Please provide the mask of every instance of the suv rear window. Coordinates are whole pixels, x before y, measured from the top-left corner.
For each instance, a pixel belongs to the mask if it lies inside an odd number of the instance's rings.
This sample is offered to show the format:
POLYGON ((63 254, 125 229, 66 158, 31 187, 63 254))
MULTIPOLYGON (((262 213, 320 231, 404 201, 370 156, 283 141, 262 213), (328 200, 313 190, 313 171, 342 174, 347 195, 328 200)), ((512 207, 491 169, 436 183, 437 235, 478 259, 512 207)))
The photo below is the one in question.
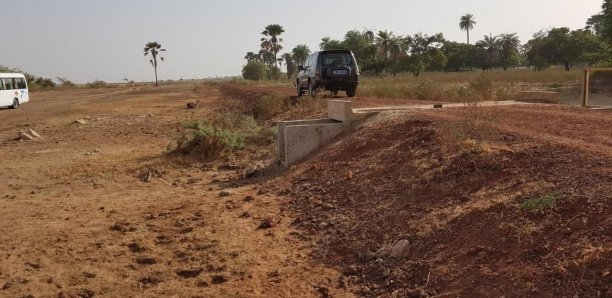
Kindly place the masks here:
POLYGON ((348 65, 352 65, 353 61, 352 56, 348 53, 323 53, 322 56, 322 66, 348 65))

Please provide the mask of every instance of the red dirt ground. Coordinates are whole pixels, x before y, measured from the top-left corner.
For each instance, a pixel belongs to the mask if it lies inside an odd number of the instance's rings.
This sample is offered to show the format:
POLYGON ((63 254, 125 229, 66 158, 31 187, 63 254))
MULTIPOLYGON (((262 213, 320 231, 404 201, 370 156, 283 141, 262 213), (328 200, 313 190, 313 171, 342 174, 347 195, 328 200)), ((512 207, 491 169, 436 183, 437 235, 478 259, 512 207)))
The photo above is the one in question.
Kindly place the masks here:
MULTIPOLYGON (((33 101, 17 110, 0 110, 0 230, 0 297, 348 297, 355 296, 376 297, 612 297, 612 233, 612 113, 560 107, 510 107, 382 113, 370 119, 306 161, 285 171, 271 165, 268 171, 246 181, 242 173, 247 166, 275 158, 274 145, 254 148, 214 161, 198 162, 168 155, 165 148, 184 132, 184 123, 228 112, 252 112, 252 102, 263 94, 292 95, 292 88, 210 84, 43 92, 33 93, 33 101), (408 253, 400 258, 388 258, 387 249, 401 238, 410 242, 408 253), (44 137, 33 141, 15 141, 16 132, 32 128, 44 137), (534 198, 552 198, 534 210, 526 208, 534 198), (220 199, 219 190, 230 188, 234 194, 220 199), (198 102, 197 109, 184 109, 187 102, 198 102), (72 123, 81 117, 87 124, 72 123)), ((325 107, 321 100, 307 100, 267 120, 323 116, 325 107)), ((355 98, 357 107, 420 103, 407 101, 355 98)))
POLYGON ((296 214, 295 225, 317 240, 316 256, 321 262, 337 266, 345 273, 342 282, 359 288, 358 294, 369 297, 492 297, 610 297, 612 293, 612 213, 612 113, 603 111, 590 111, 568 108, 504 107, 474 111, 453 110, 382 114, 330 148, 319 153, 311 160, 293 168, 287 177, 276 182, 293 198, 292 209, 296 214), (385 258, 379 251, 401 239, 410 240, 409 256, 401 259, 385 258), (554 207, 531 211, 520 206, 529 199, 547 195, 554 197, 554 207), (487 133, 470 134, 475 129, 466 118, 476 115, 494 115, 487 133), (465 138, 480 138, 477 147, 472 140, 459 147, 447 148, 450 138, 465 132, 465 138), (452 128, 467 126, 467 132, 452 128))

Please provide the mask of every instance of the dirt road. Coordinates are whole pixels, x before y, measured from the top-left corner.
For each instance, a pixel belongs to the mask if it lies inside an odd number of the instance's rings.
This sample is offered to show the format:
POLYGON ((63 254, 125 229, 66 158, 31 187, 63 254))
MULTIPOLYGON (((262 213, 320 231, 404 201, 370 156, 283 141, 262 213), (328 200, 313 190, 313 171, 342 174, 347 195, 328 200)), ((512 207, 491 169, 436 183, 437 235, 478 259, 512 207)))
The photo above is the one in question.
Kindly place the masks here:
POLYGON ((196 88, 190 85, 135 89, 127 88, 33 93, 31 102, 16 110, 0 110, 0 269, 0 297, 88 297, 165 296, 188 297, 259 297, 320 296, 322 292, 343 296, 334 289, 339 273, 309 261, 309 245, 299 241, 299 233, 289 227, 290 220, 282 210, 283 199, 271 194, 261 195, 257 185, 233 189, 230 197, 220 198, 219 193, 229 178, 236 175, 236 169, 220 169, 215 165, 195 167, 165 157, 165 149, 177 136, 182 124, 189 119, 205 117, 225 106, 227 100, 214 88, 196 88), (42 138, 31 141, 14 141, 20 130, 34 129, 42 138), (185 103, 197 101, 201 108, 188 110, 185 103), (269 221, 274 228, 257 229, 264 221, 269 221), (85 119, 85 124, 74 123, 78 119, 85 119))

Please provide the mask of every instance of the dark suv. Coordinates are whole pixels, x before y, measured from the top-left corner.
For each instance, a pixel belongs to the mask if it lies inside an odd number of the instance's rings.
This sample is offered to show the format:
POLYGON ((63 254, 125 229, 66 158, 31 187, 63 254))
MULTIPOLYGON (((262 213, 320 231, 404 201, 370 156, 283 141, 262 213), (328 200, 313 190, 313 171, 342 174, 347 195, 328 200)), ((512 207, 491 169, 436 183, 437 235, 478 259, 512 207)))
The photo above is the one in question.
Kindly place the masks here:
POLYGON ((339 90, 346 91, 347 97, 354 97, 359 81, 359 68, 353 54, 350 50, 328 50, 313 53, 307 59, 304 65, 297 66, 299 71, 296 78, 297 93, 300 95, 307 91, 313 97, 319 88, 330 91, 335 95, 339 90))

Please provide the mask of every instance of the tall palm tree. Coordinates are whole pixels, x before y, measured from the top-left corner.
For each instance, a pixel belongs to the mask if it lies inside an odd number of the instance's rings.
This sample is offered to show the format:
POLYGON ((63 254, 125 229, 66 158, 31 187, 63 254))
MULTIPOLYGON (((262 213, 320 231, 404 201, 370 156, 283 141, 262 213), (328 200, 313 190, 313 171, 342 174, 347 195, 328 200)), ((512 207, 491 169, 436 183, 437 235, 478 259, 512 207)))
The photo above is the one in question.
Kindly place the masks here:
POLYGON ((389 49, 389 43, 391 39, 393 36, 393 32, 391 32, 386 30, 384 31, 379 31, 375 39, 376 43, 378 46, 382 56, 383 56, 385 67, 385 73, 388 73, 388 59, 390 47, 389 49))
POLYGON ((325 37, 321 39, 321 43, 319 44, 320 50, 325 50, 327 46, 331 40, 331 38, 329 37, 325 37))
POLYGON ((292 78, 294 67, 293 55, 290 53, 285 53, 281 56, 285 63, 287 70, 287 78, 290 79, 292 78))
MULTIPOLYGON (((266 37, 261 39, 263 43, 267 41, 269 46, 269 50, 274 53, 274 58, 277 68, 278 66, 278 59, 277 55, 283 48, 280 43, 283 42, 283 39, 278 37, 285 32, 283 26, 276 24, 271 24, 266 26, 264 31, 261 33, 266 37)), ((278 73, 276 78, 278 81, 278 73)))
POLYGON ((144 52, 144 56, 151 55, 151 57, 150 62, 154 69, 155 73, 155 83, 157 87, 158 85, 158 77, 157 73, 158 59, 158 55, 161 61, 164 61, 164 58, 160 56, 160 52, 164 52, 167 50, 162 48, 161 44, 157 42, 149 42, 145 45, 144 52))
POLYGON ((292 50, 293 56, 296 61, 298 65, 302 65, 310 54, 311 52, 307 45, 302 44, 297 46, 292 50))
POLYGON ((460 18, 460 24, 459 22, 460 29, 467 32, 467 43, 470 44, 470 34, 469 36, 470 30, 472 30, 473 29, 476 22, 473 15, 468 13, 460 18))
POLYGON ((408 40, 404 37, 400 35, 401 36, 392 36, 389 41, 389 46, 392 58, 393 70, 393 75, 395 78, 397 69, 396 65, 398 56, 401 52, 405 54, 408 48, 408 40))

